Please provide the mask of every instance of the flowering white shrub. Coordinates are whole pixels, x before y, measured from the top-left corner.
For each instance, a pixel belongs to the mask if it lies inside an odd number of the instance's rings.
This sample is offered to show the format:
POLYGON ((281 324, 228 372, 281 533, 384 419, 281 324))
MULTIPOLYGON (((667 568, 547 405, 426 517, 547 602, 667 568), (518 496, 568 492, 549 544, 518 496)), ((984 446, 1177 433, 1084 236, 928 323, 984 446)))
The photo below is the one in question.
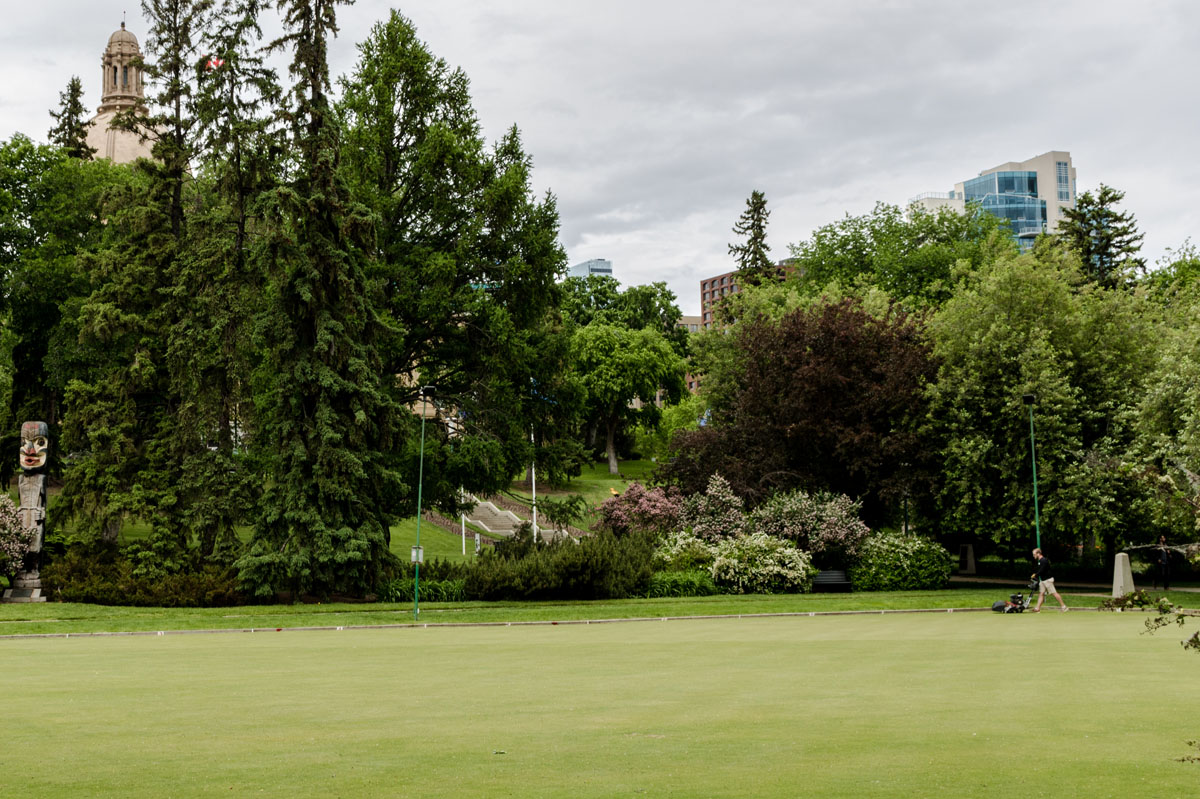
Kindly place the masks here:
POLYGON ((716 548, 685 530, 667 534, 654 551, 653 568, 657 571, 687 571, 695 569, 710 570, 716 555, 716 548))
POLYGON ((689 496, 683 506, 683 524, 697 537, 710 542, 741 535, 745 521, 743 500, 734 493, 728 481, 715 472, 710 479, 705 493, 689 496))
POLYGON ((8 575, 15 575, 20 571, 25 557, 33 543, 34 531, 23 527, 15 505, 9 496, 0 494, 0 556, 4 561, 2 568, 8 575))
POLYGON ((792 543, 760 533, 723 540, 716 545, 716 556, 712 566, 713 580, 724 590, 734 593, 793 593, 810 591, 815 570, 812 566, 810 556, 796 548, 792 543))
POLYGON ((799 548, 810 553, 817 562, 840 566, 854 560, 862 543, 870 533, 870 529, 859 517, 860 504, 843 495, 826 492, 808 493, 802 490, 777 494, 751 513, 749 523, 751 530, 794 542, 799 548))
POLYGON ((849 569, 849 578, 855 589, 865 591, 942 589, 948 584, 953 565, 952 557, 943 547, 931 540, 919 536, 890 533, 879 533, 868 538, 861 547, 859 561, 849 569))

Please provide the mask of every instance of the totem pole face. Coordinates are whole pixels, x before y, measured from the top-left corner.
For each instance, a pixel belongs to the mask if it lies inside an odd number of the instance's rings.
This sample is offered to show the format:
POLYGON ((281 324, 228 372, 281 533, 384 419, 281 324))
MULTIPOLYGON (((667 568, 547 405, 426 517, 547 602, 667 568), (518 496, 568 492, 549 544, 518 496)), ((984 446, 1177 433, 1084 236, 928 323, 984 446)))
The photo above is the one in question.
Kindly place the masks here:
POLYGON ((23 423, 21 431, 21 448, 19 462, 22 469, 28 473, 36 472, 44 468, 47 460, 49 439, 48 434, 48 426, 45 422, 32 421, 23 423))

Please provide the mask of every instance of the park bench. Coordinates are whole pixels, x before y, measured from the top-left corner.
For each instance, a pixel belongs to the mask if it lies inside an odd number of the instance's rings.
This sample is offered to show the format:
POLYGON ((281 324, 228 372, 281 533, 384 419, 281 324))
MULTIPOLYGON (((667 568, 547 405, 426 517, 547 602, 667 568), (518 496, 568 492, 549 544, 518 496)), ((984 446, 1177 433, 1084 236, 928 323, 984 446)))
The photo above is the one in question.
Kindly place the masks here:
POLYGON ((850 592, 851 585, 845 570, 825 570, 820 572, 814 577, 813 586, 813 592, 850 592))

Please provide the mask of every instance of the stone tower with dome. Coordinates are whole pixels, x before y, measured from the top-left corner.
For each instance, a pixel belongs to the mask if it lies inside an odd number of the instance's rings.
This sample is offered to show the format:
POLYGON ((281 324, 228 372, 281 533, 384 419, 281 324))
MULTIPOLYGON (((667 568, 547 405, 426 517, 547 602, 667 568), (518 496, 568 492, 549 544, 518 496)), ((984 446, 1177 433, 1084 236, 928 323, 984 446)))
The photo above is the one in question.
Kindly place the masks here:
POLYGON ((144 141, 136 132, 110 127, 114 117, 121 112, 133 110, 143 114, 147 111, 144 101, 143 70, 140 65, 142 54, 136 37, 126 29, 123 21, 120 28, 111 35, 102 57, 102 96, 97 115, 92 118, 87 137, 87 145, 95 149, 95 158, 105 158, 117 163, 129 163, 143 157, 152 158, 151 141, 144 141))

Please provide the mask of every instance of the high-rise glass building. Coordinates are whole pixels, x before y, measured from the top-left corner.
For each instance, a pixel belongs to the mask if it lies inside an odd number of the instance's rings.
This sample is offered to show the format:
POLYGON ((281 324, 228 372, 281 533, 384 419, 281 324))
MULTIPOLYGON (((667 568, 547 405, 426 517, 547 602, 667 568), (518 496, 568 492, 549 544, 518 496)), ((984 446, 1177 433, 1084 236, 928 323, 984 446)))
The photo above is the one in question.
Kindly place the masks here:
POLYGON ((977 203, 985 211, 1007 220, 1018 240, 1033 238, 1047 230, 1047 202, 1039 197, 1037 172, 1031 171, 1001 171, 984 174, 960 184, 964 201, 977 203))
POLYGON ((1021 162, 1009 162, 981 172, 979 176, 956 184, 954 190, 948 193, 928 192, 909 201, 931 210, 941 207, 950 207, 961 211, 968 202, 976 203, 984 210, 1008 221, 1019 243, 1025 248, 1031 246, 1034 238, 1042 232, 1053 233, 1064 216, 1063 209, 1074 206, 1076 195, 1076 174, 1069 151, 1051 151, 1021 162))
POLYGON ((567 275, 569 277, 586 277, 592 275, 613 276, 613 269, 611 260, 595 258, 570 266, 567 275))

